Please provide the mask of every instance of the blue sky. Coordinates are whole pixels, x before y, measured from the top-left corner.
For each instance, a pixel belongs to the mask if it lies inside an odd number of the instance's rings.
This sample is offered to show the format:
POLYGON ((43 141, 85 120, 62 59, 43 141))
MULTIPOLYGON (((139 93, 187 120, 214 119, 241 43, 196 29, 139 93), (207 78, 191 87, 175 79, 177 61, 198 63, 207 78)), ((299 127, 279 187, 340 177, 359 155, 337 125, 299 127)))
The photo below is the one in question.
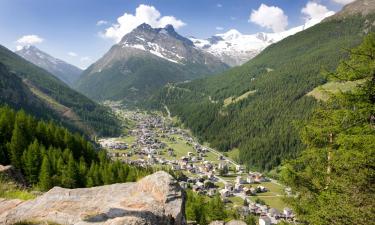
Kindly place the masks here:
POLYGON ((162 25, 169 21, 177 24, 179 33, 186 36, 193 36, 201 38, 206 38, 217 33, 222 33, 230 29, 236 29, 244 34, 250 34, 261 31, 271 32, 276 29, 286 29, 303 24, 306 16, 301 11, 308 2, 313 2, 331 11, 338 11, 343 5, 352 0, 220 0, 151 0, 147 1, 141 0, 88 0, 0 0, 0 44, 5 46, 12 50, 18 45, 26 44, 30 41, 42 50, 75 65, 84 68, 91 64, 105 53, 131 25, 126 20, 122 23, 111 33, 105 31, 114 24, 118 24, 117 19, 126 13, 130 14, 125 19, 133 20, 133 26, 147 14, 148 18, 155 17, 155 11, 161 14, 155 21, 155 25, 162 25), (256 22, 248 21, 253 10, 258 10, 263 3, 268 10, 275 5, 274 11, 277 15, 279 9, 286 20, 281 25, 273 24, 277 19, 263 22, 264 17, 260 16, 256 22), (146 6, 140 12, 137 19, 134 15, 136 10, 142 4, 146 6), (26 35, 35 35, 32 39, 28 36, 17 43, 19 39, 26 35), (101 19, 102 23, 97 24, 101 19), (117 39, 113 36, 117 34, 117 39))

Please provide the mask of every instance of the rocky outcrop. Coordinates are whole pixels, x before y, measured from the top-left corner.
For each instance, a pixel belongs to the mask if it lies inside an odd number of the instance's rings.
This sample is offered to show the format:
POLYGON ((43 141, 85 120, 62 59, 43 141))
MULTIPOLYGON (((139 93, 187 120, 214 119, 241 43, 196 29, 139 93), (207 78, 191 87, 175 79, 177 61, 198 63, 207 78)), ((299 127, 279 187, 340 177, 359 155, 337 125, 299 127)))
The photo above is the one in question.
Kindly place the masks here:
POLYGON ((220 221, 214 221, 209 224, 210 225, 246 225, 246 223, 242 221, 238 220, 232 220, 228 222, 220 221))
POLYGON ((4 200, 0 202, 0 205, 9 205, 14 207, 0 207, 0 224, 12 224, 19 221, 49 221, 64 225, 72 224, 77 225, 101 224, 106 225, 185 225, 184 202, 185 197, 184 193, 176 181, 168 174, 164 172, 157 172, 152 175, 146 177, 135 183, 130 183, 116 184, 90 188, 72 189, 67 189, 56 187, 34 200, 22 202, 11 202, 12 200, 4 200))
POLYGON ((16 169, 13 166, 9 165, 6 166, 0 165, 0 179, 4 179, 3 180, 12 182, 21 187, 27 185, 27 183, 22 174, 16 169))

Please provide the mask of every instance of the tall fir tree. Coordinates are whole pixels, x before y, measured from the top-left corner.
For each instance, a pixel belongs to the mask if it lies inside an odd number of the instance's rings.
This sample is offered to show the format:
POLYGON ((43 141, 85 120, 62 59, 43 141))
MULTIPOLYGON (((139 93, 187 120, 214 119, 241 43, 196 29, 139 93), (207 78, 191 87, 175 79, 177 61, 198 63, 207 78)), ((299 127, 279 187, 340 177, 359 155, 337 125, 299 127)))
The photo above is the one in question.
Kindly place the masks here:
POLYGON ((24 166, 23 168, 27 179, 30 184, 36 184, 38 181, 39 172, 40 168, 40 160, 41 155, 39 142, 36 139, 32 144, 30 144, 26 151, 25 150, 22 157, 22 161, 24 166))
POLYGON ((47 155, 45 154, 43 157, 43 159, 39 176, 39 186, 41 190, 46 191, 50 189, 53 185, 51 178, 51 168, 49 159, 47 155))
POLYGON ((332 79, 342 82, 355 82, 358 86, 350 92, 332 94, 329 102, 325 103, 316 111, 304 130, 302 136, 307 148, 300 157, 287 163, 284 168, 282 174, 283 181, 295 191, 296 196, 289 199, 289 201, 302 221, 311 224, 325 225, 332 224, 372 224, 375 206, 375 90, 375 33, 370 33, 359 47, 349 51, 351 57, 340 64, 335 73, 329 74, 332 79))

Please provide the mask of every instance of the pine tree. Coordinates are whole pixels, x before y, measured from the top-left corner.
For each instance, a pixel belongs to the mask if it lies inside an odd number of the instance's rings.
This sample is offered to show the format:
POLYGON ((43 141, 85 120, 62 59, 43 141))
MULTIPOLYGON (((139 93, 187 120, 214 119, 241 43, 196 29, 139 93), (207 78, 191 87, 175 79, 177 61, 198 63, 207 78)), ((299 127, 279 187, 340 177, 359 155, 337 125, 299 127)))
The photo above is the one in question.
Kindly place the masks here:
POLYGON ((40 160, 41 156, 39 143, 36 139, 32 144, 30 144, 26 151, 23 154, 22 159, 24 167, 23 168, 24 171, 27 179, 30 184, 36 184, 38 181, 39 172, 40 168, 40 160))
POLYGON ((51 180, 51 176, 50 169, 51 171, 50 164, 50 163, 47 155, 44 155, 39 176, 39 188, 40 186, 41 190, 46 191, 50 189, 53 185, 51 180))
POLYGON ((27 147, 28 145, 27 133, 26 128, 26 115, 21 112, 17 114, 17 115, 14 128, 12 133, 12 137, 10 142, 7 146, 9 150, 10 154, 11 160, 12 165, 18 168, 22 168, 22 164, 21 159, 23 152, 27 147))
POLYGON ((342 62, 335 73, 330 75, 334 79, 343 82, 352 81, 358 85, 354 90, 344 93, 333 94, 329 102, 324 104, 316 111, 303 132, 302 136, 307 148, 300 157, 287 163, 284 168, 282 174, 283 181, 297 193, 296 197, 289 200, 301 220, 311 224, 368 224, 372 222, 375 205, 375 201, 373 197, 375 193, 375 121, 375 34, 372 33, 365 38, 363 43, 357 48, 350 50, 350 58, 342 62))

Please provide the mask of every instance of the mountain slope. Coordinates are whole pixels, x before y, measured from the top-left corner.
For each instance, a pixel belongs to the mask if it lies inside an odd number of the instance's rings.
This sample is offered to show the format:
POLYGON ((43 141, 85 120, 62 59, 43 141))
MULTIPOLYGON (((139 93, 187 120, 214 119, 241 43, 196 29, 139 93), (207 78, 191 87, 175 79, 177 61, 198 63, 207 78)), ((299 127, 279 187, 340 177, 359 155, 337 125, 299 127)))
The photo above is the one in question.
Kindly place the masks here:
POLYGON ((18 109, 22 108, 36 116, 49 119, 52 119, 63 122, 66 126, 82 131, 89 135, 105 135, 119 133, 119 127, 118 122, 107 108, 101 106, 79 93, 73 90, 53 75, 29 62, 2 46, 0 46, 0 79, 2 86, 7 87, 0 91, 0 97, 1 103, 10 105, 18 109))
MULTIPOLYGON (((240 67, 236 67, 217 76, 184 84, 166 86, 149 104, 159 104, 161 109, 165 103, 173 115, 179 116, 183 123, 202 139, 210 142, 213 146, 225 151, 235 148, 240 148, 240 160, 251 167, 268 170, 280 164, 283 159, 296 156, 303 147, 298 134, 298 121, 308 118, 317 103, 312 97, 305 96, 312 90, 325 82, 325 78, 320 73, 325 69, 331 71, 335 69, 339 61, 348 54, 345 50, 359 44, 365 34, 374 30, 375 20, 375 8, 371 8, 372 13, 365 16, 356 14, 348 16, 343 19, 330 19, 270 46, 252 60, 240 67)), ((364 4, 368 1, 360 0, 354 4, 364 4)))
POLYGON ((249 35, 245 35, 234 29, 222 34, 217 34, 205 40, 193 38, 190 38, 197 47, 216 56, 229 65, 233 66, 237 66, 242 64, 253 58, 268 46, 281 40, 311 27, 318 23, 325 18, 332 15, 333 12, 328 12, 320 18, 311 19, 301 26, 295 27, 285 31, 274 33, 266 33, 262 32, 249 35))
POLYGON ((46 70, 60 79, 66 83, 71 86, 77 81, 79 77, 82 72, 82 70, 78 68, 59 59, 55 58, 33 46, 24 46, 23 48, 15 52, 15 53, 19 55, 28 61, 46 70))
POLYGON ((77 84, 77 89, 84 93, 88 96, 98 100, 112 99, 121 100, 135 101, 146 98, 157 89, 170 82, 177 82, 189 80, 220 72, 228 68, 228 66, 215 57, 196 48, 190 40, 181 36, 169 25, 164 28, 153 28, 146 24, 142 24, 128 34, 124 36, 120 43, 115 45, 100 59, 86 70, 81 77, 77 84))

